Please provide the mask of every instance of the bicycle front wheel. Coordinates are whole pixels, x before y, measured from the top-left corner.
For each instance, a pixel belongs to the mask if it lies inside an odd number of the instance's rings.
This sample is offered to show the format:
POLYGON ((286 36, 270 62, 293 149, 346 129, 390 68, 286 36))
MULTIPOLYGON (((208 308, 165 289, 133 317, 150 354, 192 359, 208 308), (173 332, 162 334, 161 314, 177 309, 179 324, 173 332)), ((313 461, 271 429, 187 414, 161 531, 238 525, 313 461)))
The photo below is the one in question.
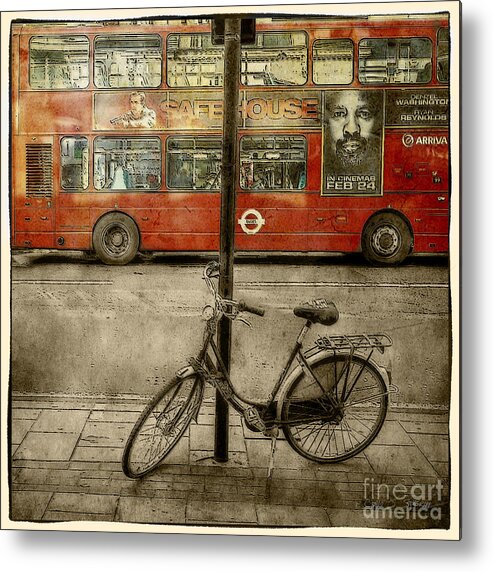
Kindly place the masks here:
POLYGON ((346 460, 362 451, 375 439, 384 422, 388 406, 388 392, 382 375, 372 364, 359 356, 349 356, 337 354, 322 359, 312 366, 314 377, 305 371, 292 381, 287 389, 281 410, 281 420, 284 433, 291 446, 300 454, 308 459, 323 463, 334 463, 346 460))
POLYGON ((182 378, 175 378, 165 384, 161 391, 152 399, 140 416, 132 430, 126 444, 122 460, 122 466, 124 474, 131 478, 140 478, 152 471, 171 451, 178 442, 199 410, 203 394, 203 381, 195 374, 182 378))

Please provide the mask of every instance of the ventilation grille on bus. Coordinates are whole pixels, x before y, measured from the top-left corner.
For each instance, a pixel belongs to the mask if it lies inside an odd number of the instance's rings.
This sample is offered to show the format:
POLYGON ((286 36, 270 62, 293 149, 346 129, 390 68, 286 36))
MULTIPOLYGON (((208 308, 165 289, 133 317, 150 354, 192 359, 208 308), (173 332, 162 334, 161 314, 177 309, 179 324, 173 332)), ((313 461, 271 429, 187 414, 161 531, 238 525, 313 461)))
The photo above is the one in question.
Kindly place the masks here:
POLYGON ((28 198, 45 197, 51 197, 53 190, 53 175, 52 148, 52 144, 26 144, 26 195, 28 198))

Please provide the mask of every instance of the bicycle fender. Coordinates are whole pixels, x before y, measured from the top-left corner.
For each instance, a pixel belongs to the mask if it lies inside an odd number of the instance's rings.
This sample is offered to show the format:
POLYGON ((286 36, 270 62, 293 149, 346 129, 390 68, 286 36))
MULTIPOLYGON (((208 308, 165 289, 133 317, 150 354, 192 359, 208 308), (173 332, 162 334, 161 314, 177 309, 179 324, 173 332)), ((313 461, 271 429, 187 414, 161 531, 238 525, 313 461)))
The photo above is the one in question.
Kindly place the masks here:
MULTIPOLYGON (((288 389, 292 382, 296 379, 303 373, 303 369, 301 365, 297 365, 291 372, 283 383, 279 391, 277 402, 277 410, 276 415, 277 419, 281 419, 281 415, 282 405, 288 389)), ((326 358, 334 355, 333 351, 315 347, 307 351, 312 353, 308 357, 305 353, 306 360, 310 366, 314 365, 318 362, 326 358)), ((367 360, 382 376, 386 385, 390 389, 390 376, 388 371, 372 359, 367 360)), ((366 357, 357 353, 353 354, 361 357, 366 360, 366 357)))

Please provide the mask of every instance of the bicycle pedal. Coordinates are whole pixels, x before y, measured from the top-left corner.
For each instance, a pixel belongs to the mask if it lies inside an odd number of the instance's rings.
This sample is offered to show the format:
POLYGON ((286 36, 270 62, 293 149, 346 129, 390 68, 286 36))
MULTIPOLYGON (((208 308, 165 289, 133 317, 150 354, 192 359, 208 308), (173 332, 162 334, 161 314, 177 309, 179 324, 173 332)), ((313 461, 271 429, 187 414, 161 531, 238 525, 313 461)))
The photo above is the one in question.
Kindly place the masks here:
POLYGON ((243 416, 245 420, 247 427, 251 430, 257 432, 266 432, 267 428, 263 420, 262 420, 258 411, 255 407, 247 407, 243 412, 243 416))

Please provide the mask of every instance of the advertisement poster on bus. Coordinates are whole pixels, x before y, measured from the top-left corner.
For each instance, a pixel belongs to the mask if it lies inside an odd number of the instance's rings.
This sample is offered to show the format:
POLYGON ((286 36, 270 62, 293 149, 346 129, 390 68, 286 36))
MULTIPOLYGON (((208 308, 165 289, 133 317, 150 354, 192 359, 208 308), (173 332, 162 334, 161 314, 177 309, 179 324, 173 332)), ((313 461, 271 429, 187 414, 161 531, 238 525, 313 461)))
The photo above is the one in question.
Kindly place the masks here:
POLYGON ((275 6, 258 12, 232 6, 230 15, 216 8, 162 8, 2 13, 2 173, 2 211, 9 234, 3 242, 2 327, 2 526, 11 529, 430 539, 459 539, 459 185, 460 178, 459 3, 449 2, 275 6), (233 278, 226 281, 225 245, 229 246, 233 278), (232 70, 228 55, 233 45, 237 66, 232 70), (225 342, 224 323, 232 334, 225 342))
POLYGON ((383 124, 383 92, 378 90, 373 91, 353 90, 330 91, 325 94, 325 175, 326 179, 325 194, 381 194, 381 187, 383 124))

